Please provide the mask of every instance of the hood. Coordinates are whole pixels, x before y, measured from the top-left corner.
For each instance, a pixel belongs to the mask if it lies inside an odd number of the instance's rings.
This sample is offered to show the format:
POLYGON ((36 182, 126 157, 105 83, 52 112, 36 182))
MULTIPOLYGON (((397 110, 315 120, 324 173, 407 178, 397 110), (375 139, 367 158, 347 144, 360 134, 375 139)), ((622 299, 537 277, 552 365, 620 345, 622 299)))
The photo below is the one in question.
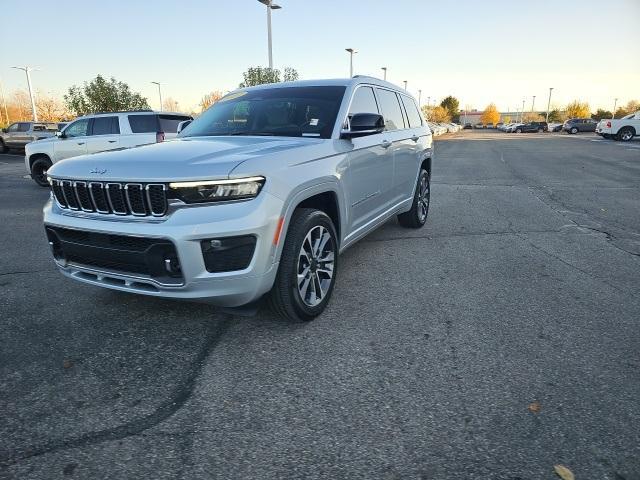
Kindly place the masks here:
POLYGON ((319 143, 324 140, 305 138, 273 137, 219 137, 199 137, 183 138, 165 142, 74 157, 56 163, 47 171, 52 177, 98 181, 161 182, 227 178, 231 171, 241 163, 254 158, 281 154, 286 151, 319 143))

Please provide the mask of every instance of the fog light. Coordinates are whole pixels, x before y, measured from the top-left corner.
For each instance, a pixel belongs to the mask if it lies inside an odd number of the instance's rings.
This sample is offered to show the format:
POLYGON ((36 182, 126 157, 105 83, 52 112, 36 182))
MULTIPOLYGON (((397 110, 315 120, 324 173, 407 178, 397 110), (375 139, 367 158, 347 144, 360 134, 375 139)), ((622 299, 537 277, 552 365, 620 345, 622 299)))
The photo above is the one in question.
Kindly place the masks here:
POLYGON ((211 273, 215 273, 241 270, 246 269, 249 265, 253 256, 256 244, 256 237, 252 235, 228 237, 217 239, 207 239, 201 241, 201 248, 206 270, 211 273))
POLYGON ((164 258, 165 270, 172 276, 180 276, 181 272, 181 268, 177 257, 172 255, 164 258))

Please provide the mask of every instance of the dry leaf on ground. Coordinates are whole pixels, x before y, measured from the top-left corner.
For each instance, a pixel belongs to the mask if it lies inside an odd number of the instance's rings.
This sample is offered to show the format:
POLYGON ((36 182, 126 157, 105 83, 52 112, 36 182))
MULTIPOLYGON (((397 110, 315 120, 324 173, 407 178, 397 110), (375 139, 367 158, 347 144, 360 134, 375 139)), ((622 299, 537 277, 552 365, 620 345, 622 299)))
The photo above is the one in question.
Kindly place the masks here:
POLYGON ((575 480, 575 477, 573 473, 566 467, 562 465, 554 465, 554 469, 556 474, 563 480, 575 480))
POLYGON ((541 409, 541 404, 537 401, 535 401, 528 405, 528 410, 533 413, 538 413, 541 409))

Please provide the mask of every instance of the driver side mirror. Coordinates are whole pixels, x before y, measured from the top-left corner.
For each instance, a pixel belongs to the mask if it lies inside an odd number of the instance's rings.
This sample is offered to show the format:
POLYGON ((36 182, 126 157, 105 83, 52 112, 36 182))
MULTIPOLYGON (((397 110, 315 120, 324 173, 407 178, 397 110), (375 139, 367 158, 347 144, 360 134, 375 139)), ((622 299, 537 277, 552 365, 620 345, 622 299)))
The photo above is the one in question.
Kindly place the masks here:
POLYGON ((8 129, 6 128, 2 128, 2 132, 5 133, 9 132, 8 131, 8 129))
POLYGON ((64 138, 67 136, 61 131, 56 131, 55 134, 56 137, 60 138, 64 138))
POLYGON ((348 139, 380 133, 384 131, 385 125, 384 119, 382 115, 370 113, 356 113, 348 121, 348 129, 343 129, 341 132, 340 138, 348 139))
POLYGON ((178 122, 177 130, 177 134, 179 134, 194 120, 186 120, 179 123, 178 122))

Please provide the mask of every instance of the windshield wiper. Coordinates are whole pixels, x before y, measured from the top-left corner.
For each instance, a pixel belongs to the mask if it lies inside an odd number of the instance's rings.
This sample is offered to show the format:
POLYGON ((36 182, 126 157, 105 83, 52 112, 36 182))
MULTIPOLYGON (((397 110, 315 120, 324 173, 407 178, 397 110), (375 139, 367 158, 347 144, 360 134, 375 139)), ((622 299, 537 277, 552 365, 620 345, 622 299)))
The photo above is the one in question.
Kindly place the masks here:
POLYGON ((234 136, 244 135, 251 136, 276 136, 276 134, 272 132, 247 131, 242 131, 240 132, 236 132, 230 133, 227 135, 234 136))

